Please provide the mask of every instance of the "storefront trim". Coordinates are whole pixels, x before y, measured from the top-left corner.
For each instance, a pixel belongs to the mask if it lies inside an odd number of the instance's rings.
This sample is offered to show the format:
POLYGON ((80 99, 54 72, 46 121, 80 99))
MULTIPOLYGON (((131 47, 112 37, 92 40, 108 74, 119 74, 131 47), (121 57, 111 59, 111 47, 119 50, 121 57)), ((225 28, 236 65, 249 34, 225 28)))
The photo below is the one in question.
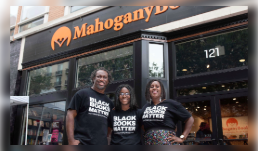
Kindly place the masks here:
POLYGON ((196 36, 200 35, 207 34, 220 31, 227 29, 228 29, 244 25, 248 25, 248 21, 244 22, 236 24, 231 25, 224 27, 219 28, 210 30, 208 31, 206 31, 194 34, 181 37, 168 40, 167 42, 177 41, 180 40, 196 36))

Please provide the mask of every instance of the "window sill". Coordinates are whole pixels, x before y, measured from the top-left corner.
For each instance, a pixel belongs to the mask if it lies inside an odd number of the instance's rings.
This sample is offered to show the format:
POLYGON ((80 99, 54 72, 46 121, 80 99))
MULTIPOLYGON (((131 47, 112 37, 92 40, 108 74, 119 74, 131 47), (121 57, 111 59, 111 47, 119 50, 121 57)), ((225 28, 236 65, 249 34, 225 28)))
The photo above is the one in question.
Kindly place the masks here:
POLYGON ((32 18, 19 22, 18 25, 21 26, 22 25, 30 22, 40 18, 43 17, 44 17, 45 14, 48 14, 48 12, 44 12, 46 13, 43 13, 32 18))

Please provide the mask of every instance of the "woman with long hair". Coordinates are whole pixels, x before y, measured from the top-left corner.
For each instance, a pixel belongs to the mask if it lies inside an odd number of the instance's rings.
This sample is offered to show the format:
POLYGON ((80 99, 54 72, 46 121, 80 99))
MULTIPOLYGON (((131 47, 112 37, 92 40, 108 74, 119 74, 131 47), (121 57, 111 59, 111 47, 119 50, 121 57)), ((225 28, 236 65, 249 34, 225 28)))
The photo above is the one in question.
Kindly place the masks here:
POLYGON ((117 87, 115 94, 115 99, 114 106, 115 104, 115 109, 111 111, 108 120, 109 126, 109 130, 112 129, 111 140, 110 146, 111 145, 141 145, 141 129, 140 131, 141 125, 140 113, 137 107, 137 105, 133 88, 126 84, 124 84, 117 87))
POLYGON ((171 99, 166 99, 166 93, 163 85, 161 81, 154 79, 149 81, 146 87, 145 96, 147 102, 142 109, 142 123, 144 127, 145 131, 144 140, 145 145, 175 145, 179 143, 183 143, 183 142, 188 135, 192 127, 194 120, 190 113, 178 102, 171 99), (177 137, 175 133, 176 125, 178 121, 185 122, 184 130, 181 136, 177 137))

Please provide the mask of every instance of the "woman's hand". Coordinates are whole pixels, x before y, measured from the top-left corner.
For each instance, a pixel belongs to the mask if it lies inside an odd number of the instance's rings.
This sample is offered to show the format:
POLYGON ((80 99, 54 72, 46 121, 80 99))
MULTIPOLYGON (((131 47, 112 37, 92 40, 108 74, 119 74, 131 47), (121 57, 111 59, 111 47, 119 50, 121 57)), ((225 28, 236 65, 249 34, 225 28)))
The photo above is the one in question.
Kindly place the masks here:
POLYGON ((170 134, 168 138, 167 139, 172 143, 177 143, 175 142, 179 143, 183 143, 184 141, 184 140, 180 138, 175 136, 176 135, 170 134))

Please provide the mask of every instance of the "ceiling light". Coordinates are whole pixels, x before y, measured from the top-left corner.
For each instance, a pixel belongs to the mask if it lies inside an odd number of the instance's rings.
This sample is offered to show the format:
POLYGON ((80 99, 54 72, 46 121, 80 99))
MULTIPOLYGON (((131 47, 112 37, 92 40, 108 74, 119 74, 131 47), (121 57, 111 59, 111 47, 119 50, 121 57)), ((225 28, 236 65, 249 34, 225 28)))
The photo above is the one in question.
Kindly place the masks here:
POLYGON ((245 59, 240 59, 239 62, 245 62, 245 59))
POLYGON ((206 108, 203 109, 206 110, 206 108))
POLYGON ((225 85, 222 85, 222 87, 225 87, 225 85))
POLYGON ((187 71, 187 69, 183 69, 182 71, 187 71))
POLYGON ((198 105, 197 108, 200 108, 198 105))
POLYGON ((202 89, 206 89, 206 87, 202 87, 202 89))
POLYGON ((236 100, 236 98, 233 98, 233 100, 236 100))
POLYGON ((188 109, 187 107, 186 109, 188 109))
POLYGON ((230 89, 227 89, 227 91, 230 91, 230 89))
POLYGON ((206 108, 208 106, 203 106, 206 108))
POLYGON ((198 109, 195 110, 198 111, 198 109))
POLYGON ((236 103, 239 103, 237 100, 236 103))
POLYGON ((208 68, 211 66, 208 64, 207 67, 208 68))

